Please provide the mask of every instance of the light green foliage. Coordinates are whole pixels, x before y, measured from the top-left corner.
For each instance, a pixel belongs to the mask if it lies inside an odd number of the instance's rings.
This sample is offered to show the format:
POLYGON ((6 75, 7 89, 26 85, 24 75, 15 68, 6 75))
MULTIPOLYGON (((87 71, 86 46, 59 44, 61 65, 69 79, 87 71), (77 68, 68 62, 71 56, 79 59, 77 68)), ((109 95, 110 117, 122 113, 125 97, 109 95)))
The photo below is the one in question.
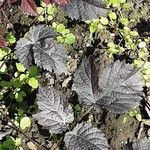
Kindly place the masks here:
POLYGON ((16 67, 19 72, 24 72, 25 70, 24 66, 22 66, 24 65, 20 63, 16 63, 16 67))
POLYGON ((124 51, 124 48, 116 44, 113 43, 115 42, 108 42, 107 47, 108 45, 108 50, 110 54, 110 56, 111 58, 113 54, 115 54, 120 53, 124 51))
POLYGON ((16 150, 15 141, 16 140, 12 137, 10 136, 8 137, 7 137, 5 141, 1 144, 0 150, 16 150))
POLYGON ((43 2, 41 2, 41 7, 37 7, 37 11, 39 16, 38 15, 38 20, 41 22, 45 21, 47 25, 47 22, 51 21, 54 17, 55 14, 57 10, 55 6, 52 4, 47 5, 43 2))
POLYGON ((8 56, 10 54, 10 50, 7 48, 0 48, 0 73, 6 73, 7 71, 7 67, 5 61, 5 60, 8 56))
POLYGON ((34 89, 38 88, 38 80, 35 78, 33 77, 29 79, 29 85, 34 89))
POLYGON ((10 50, 7 48, 0 48, 0 60, 1 60, 10 53, 10 50))
POLYGON ((17 147, 21 145, 21 138, 16 138, 15 141, 15 146, 17 146, 17 147))
POLYGON ((77 117, 80 116, 80 115, 82 111, 82 107, 78 104, 77 103, 74 107, 74 112, 77 117))
POLYGON ((20 128, 24 130, 25 129, 29 127, 30 127, 31 123, 31 121, 29 117, 23 117, 20 122, 20 128))
POLYGON ((21 138, 16 138, 16 139, 11 136, 8 136, 5 141, 0 144, 0 150, 16 150, 18 146, 19 149, 20 148, 21 142, 21 138))
POLYGON ((99 20, 102 25, 108 25, 109 21, 106 17, 101 17, 100 20, 99 20))
POLYGON ((129 112, 128 111, 128 115, 131 117, 133 117, 139 121, 143 120, 142 119, 142 117, 139 111, 135 110, 133 110, 129 112))
POLYGON ((116 13, 111 11, 111 12, 108 13, 109 18, 112 20, 116 20, 117 18, 117 17, 116 13))
POLYGON ((20 88, 18 91, 14 92, 15 98, 17 102, 22 102, 24 97, 26 97, 26 93, 24 91, 20 91, 20 88))
POLYGON ((107 0, 105 1, 109 4, 107 5, 112 5, 114 7, 120 7, 124 2, 125 4, 126 0, 107 0))
POLYGON ((6 72, 7 68, 7 67, 4 61, 0 61, 0 67, 1 65, 0 70, 1 74, 2 73, 6 72))
POLYGON ((58 42, 70 45, 75 43, 76 39, 75 35, 71 33, 69 29, 66 29, 66 28, 63 23, 62 25, 61 23, 59 24, 55 22, 53 22, 52 26, 54 26, 52 27, 56 29, 55 30, 59 33, 61 34, 58 36, 57 35, 57 40, 58 42))
POLYGON ((16 39, 15 35, 11 32, 10 31, 7 35, 6 33, 6 38, 5 38, 8 44, 8 45, 12 45, 12 44, 16 43, 16 39))
POLYGON ((88 20, 86 22, 89 26, 90 33, 90 37, 92 37, 93 33, 94 33, 98 30, 100 32, 103 30, 104 26, 105 23, 107 26, 108 22, 107 23, 108 19, 105 17, 104 17, 100 19, 93 19, 92 21, 88 20), (104 23, 102 25, 101 21, 102 23, 104 19, 104 23))
MULTIPOLYGON (((38 81, 37 79, 38 75, 38 71, 37 67, 33 66, 30 67, 29 71, 27 71, 21 63, 17 63, 16 61, 15 65, 16 63, 16 70, 17 70, 14 74, 14 76, 10 81, 0 80, 0 85, 2 88, 6 88, 7 90, 9 89, 13 92, 10 94, 10 98, 13 99, 15 99, 17 103, 18 102, 21 103, 27 95, 26 94, 27 89, 23 89, 24 86, 28 85, 29 88, 29 85, 32 89, 29 93, 33 90, 37 88, 38 88, 38 81)), ((3 100, 3 96, 1 94, 1 100, 3 100)))
POLYGON ((121 17, 119 20, 119 22, 125 26, 126 26, 130 23, 129 22, 128 18, 125 17, 121 17))

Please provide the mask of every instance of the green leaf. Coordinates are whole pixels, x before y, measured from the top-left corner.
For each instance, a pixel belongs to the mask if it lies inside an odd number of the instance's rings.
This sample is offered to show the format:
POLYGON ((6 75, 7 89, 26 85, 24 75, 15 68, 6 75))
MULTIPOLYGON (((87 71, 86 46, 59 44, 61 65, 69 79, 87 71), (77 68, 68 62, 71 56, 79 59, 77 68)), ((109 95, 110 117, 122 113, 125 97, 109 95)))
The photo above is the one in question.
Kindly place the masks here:
POLYGON ((61 33, 63 35, 65 35, 71 32, 70 31, 69 29, 64 29, 61 33))
POLYGON ((56 9, 53 5, 49 4, 47 8, 47 13, 51 15, 53 15, 55 13, 56 9))
POLYGON ((59 43, 63 43, 64 41, 64 40, 61 36, 57 36, 57 40, 59 43))
POLYGON ((38 68, 35 66, 31 66, 29 70, 29 77, 37 77, 39 72, 38 73, 38 68))
POLYGON ((120 23, 126 26, 130 23, 129 22, 128 18, 125 17, 121 17, 119 21, 120 21, 120 23))
POLYGON ((75 107, 75 111, 77 112, 81 112, 82 110, 81 106, 78 104, 76 104, 75 107))
POLYGON ((20 88, 22 86, 22 82, 18 79, 14 79, 16 80, 12 81, 14 87, 16 88, 20 88))
POLYGON ((64 32, 62 31, 65 30, 65 26, 62 24, 58 24, 56 27, 56 31, 60 33, 64 32))
POLYGON ((71 44, 75 43, 76 37, 71 33, 70 33, 66 35, 65 42, 67 44, 71 44))
POLYGON ((23 101, 23 97, 20 93, 16 93, 15 96, 16 101, 20 103, 23 101))
POLYGON ((38 18, 39 21, 43 22, 45 19, 43 15, 40 15, 38 18))
POLYGON ((29 79, 29 85, 34 89, 38 88, 38 80, 35 78, 33 77, 29 79))
POLYGON ((126 0, 108 0, 108 2, 114 5, 120 6, 119 5, 126 2, 126 0))
POLYGON ((12 86, 12 82, 8 82, 3 80, 3 81, 0 82, 0 85, 3 87, 11 87, 12 86))
POLYGON ((117 16, 115 12, 109 12, 109 14, 108 15, 111 20, 116 20, 117 18, 117 16))
POLYGON ((53 19, 53 16, 49 15, 48 14, 47 20, 50 21, 53 19))
POLYGON ((19 78, 20 78, 20 81, 22 81, 27 78, 27 75, 23 74, 21 74, 19 78))
POLYGON ((2 60, 8 53, 9 55, 9 49, 7 48, 0 48, 0 60, 2 60))
POLYGON ((16 138, 15 141, 15 146, 17 146, 17 147, 21 145, 21 138, 16 138))
POLYGON ((14 35, 11 33, 10 33, 6 35, 6 40, 10 45, 16 43, 16 39, 14 35))
POLYGON ((108 19, 105 17, 101 17, 100 20, 101 24, 106 25, 109 23, 108 19))
POLYGON ((4 61, 0 61, 0 67, 1 65, 0 72, 2 72, 2 73, 6 72, 7 68, 6 63, 5 65, 4 61))
POLYGON ((23 91, 22 91, 19 93, 23 96, 21 97, 25 97, 26 95, 27 94, 23 91))
POLYGON ((3 98, 3 95, 0 94, 0 102, 3 98))
POLYGON ((137 115, 135 116, 138 121, 141 121, 142 119, 142 118, 141 114, 137 113, 139 114, 135 114, 137 115))
POLYGON ((44 12, 44 8, 40 7, 37 7, 37 13, 41 15, 42 14, 43 16, 44 12))
POLYGON ((31 121, 29 117, 23 117, 20 122, 20 126, 22 130, 23 128, 23 130, 29 127, 30 127, 31 123, 31 121))
POLYGON ((93 22, 90 26, 90 33, 94 33, 95 32, 97 28, 97 23, 96 26, 93 22))
POLYGON ((14 139, 12 137, 8 137, 3 143, 4 150, 16 150, 15 143, 14 139))
POLYGON ((23 64, 19 63, 16 63, 16 67, 19 72, 25 72, 25 68, 24 68, 23 64))

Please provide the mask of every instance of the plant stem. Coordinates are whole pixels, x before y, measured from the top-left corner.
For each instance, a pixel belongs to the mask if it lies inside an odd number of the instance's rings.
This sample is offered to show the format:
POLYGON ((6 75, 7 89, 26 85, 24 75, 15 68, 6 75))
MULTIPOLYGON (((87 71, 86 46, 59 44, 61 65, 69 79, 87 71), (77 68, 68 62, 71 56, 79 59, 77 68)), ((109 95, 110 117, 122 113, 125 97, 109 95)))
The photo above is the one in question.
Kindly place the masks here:
POLYGON ((93 104, 80 118, 77 123, 79 123, 83 118, 84 117, 93 109, 93 104))

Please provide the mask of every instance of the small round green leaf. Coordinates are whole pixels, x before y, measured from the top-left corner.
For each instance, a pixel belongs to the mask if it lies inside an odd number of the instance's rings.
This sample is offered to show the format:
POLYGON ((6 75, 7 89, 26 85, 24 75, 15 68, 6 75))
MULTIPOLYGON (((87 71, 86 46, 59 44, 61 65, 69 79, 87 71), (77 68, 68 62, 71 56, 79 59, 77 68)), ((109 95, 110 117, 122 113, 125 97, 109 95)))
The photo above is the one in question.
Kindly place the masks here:
POLYGON ((31 87, 35 89, 38 88, 38 80, 35 78, 33 77, 29 79, 29 84, 31 87))
POLYGON ((101 17, 100 22, 102 23, 100 24, 107 25, 109 21, 108 20, 106 17, 101 17))
POLYGON ((16 67, 19 72, 24 72, 25 70, 24 66, 22 66, 24 65, 20 63, 16 63, 16 67))
POLYGON ((30 127, 31 123, 31 121, 29 117, 23 117, 20 122, 20 126, 22 130, 23 128, 23 130, 29 127, 30 127))
POLYGON ((65 42, 67 44, 71 44, 75 43, 76 37, 71 33, 70 33, 66 35, 65 42))

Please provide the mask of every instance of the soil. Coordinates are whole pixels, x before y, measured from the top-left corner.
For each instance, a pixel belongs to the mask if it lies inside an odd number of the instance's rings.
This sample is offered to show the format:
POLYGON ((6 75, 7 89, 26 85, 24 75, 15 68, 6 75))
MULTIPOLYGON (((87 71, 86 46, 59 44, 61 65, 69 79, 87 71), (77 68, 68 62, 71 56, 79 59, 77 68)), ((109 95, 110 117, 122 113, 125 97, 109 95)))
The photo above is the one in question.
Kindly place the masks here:
MULTIPOLYGON (((97 123, 102 131, 106 136, 109 142, 110 146, 110 150, 121 150, 121 147, 126 144, 131 142, 136 139, 139 130, 140 122, 133 118, 129 117, 128 118, 126 123, 123 123, 123 118, 124 120, 125 115, 117 115, 113 113, 107 112, 106 110, 102 110, 101 114, 97 118, 97 123)), ((62 17, 60 18, 55 18, 61 22, 65 21, 67 25, 76 36, 77 40, 76 44, 67 47, 69 55, 75 60, 74 65, 79 65, 84 55, 89 55, 93 53, 96 55, 100 48, 100 53, 105 53, 106 50, 102 48, 102 43, 108 38, 110 33, 105 33, 105 32, 101 35, 97 35, 93 36, 93 39, 89 39, 89 35, 88 28, 84 23, 76 21, 72 21, 67 18, 62 17)), ((36 24, 36 19, 34 23, 32 17, 24 17, 16 5, 15 7, 9 8, 5 11, 8 18, 13 26, 15 31, 18 36, 17 39, 23 36, 24 34, 29 28, 33 23, 36 24)), ((142 1, 140 4, 140 6, 134 5, 135 9, 129 13, 126 14, 129 18, 134 15, 141 15, 139 22, 137 24, 133 24, 131 27, 137 29, 140 34, 145 37, 150 35, 150 18, 146 18, 150 16, 150 8, 146 2, 142 1), (145 14, 141 13, 141 10, 146 10, 145 14)), ((51 149, 52 143, 48 142, 49 136, 48 131, 42 129, 33 119, 33 123, 31 127, 27 132, 28 136, 41 143, 43 147, 37 148, 40 150, 51 149)), ((72 100, 74 96, 70 89, 69 86, 62 88, 61 84, 67 77, 65 76, 57 77, 50 73, 50 77, 42 76, 41 83, 45 85, 54 84, 57 89, 61 90, 65 93, 67 98, 71 98, 70 99, 73 104, 72 100), (54 83, 51 82, 53 78, 54 83)), ((30 149, 25 144, 29 141, 24 140, 23 148, 27 150, 30 149)), ((107 63, 107 58, 103 57, 103 61, 107 63)), ((147 132, 143 131, 142 135, 145 135, 147 132)), ((104 66, 100 66, 100 70, 105 66, 104 62, 104 66)), ((17 134, 14 130, 13 135, 17 134)), ((24 138, 21 133, 19 136, 24 138)), ((32 104, 26 104, 27 107, 32 104)), ((61 146, 59 150, 62 150, 61 146)), ((35 103, 33 101, 32 105, 35 103)), ((74 71, 75 69, 71 70, 74 71)))

